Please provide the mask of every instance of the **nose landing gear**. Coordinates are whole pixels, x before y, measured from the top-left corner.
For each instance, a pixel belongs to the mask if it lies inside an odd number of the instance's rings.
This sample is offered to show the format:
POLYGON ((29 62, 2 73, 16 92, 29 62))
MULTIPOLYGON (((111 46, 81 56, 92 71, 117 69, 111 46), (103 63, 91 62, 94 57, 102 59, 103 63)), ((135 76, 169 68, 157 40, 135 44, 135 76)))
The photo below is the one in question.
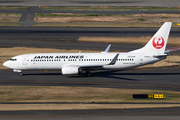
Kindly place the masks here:
POLYGON ((24 75, 22 74, 22 70, 13 70, 13 72, 18 72, 20 76, 24 75))
POLYGON ((18 74, 21 76, 23 76, 22 71, 18 74))

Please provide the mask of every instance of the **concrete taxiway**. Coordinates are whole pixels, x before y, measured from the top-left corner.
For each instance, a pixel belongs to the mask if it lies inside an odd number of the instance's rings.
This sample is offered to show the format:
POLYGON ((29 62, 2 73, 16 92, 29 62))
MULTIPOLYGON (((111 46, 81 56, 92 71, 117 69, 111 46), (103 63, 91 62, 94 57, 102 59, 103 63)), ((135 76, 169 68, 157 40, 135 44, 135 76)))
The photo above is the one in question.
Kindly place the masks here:
MULTIPOLYGON (((67 49, 89 50, 95 50, 104 51, 108 44, 106 43, 94 43, 88 44, 85 42, 78 42, 79 37, 84 36, 89 37, 87 36, 94 37, 124 37, 131 36, 129 37, 153 36, 159 28, 67 28, 45 27, 0 27, 0 47, 29 47, 46 48, 67 49)), ((137 44, 119 44, 113 43, 111 49, 111 51, 129 51, 137 49, 142 47, 145 45, 137 44)), ((178 28, 172 28, 170 35, 170 37, 180 37, 180 29, 178 28)), ((167 45, 167 49, 176 48, 175 46, 167 45)), ((176 51, 169 53, 172 54, 180 54, 180 51, 176 51)))
MULTIPOLYGON (((39 73, 39 71, 28 71, 24 72, 24 76, 20 76, 16 73, 13 73, 12 70, 0 70, 0 84, 7 86, 16 86, 20 85, 25 86, 70 86, 95 87, 118 88, 141 89, 152 89, 165 90, 180 91, 180 84, 179 80, 180 76, 180 67, 172 67, 168 68, 158 68, 138 70, 136 69, 124 71, 111 71, 93 72, 91 77, 84 77, 84 74, 76 76, 62 76, 59 71, 54 71, 39 73)), ((69 30, 53 28, 44 28, 46 29, 38 28, 25 28, 9 27, 9 30, 4 27, 0 27, 0 47, 13 47, 17 46, 32 47, 40 47, 72 49, 81 49, 104 50, 107 45, 102 43, 100 44, 92 43, 87 45, 87 43, 80 43, 76 41, 80 36, 131 36, 140 36, 142 35, 149 36, 153 35, 157 28, 150 28, 148 33, 143 32, 149 30, 142 30, 138 31, 137 28, 132 28, 137 31, 134 35, 132 31, 127 31, 123 28, 126 32, 113 31, 111 30, 104 31, 104 28, 98 28, 100 31, 92 30, 85 30, 81 28, 80 29, 68 28, 69 30), (54 41, 58 39, 69 39, 69 41, 54 41), (68 37, 72 35, 72 38, 68 37)), ((144 119, 150 120, 155 119, 163 120, 167 119, 180 120, 180 108, 157 108, 155 109, 135 109, 115 110, 79 110, 57 111, 0 111, 0 119, 7 120, 12 120, 10 119, 19 120, 24 119, 28 120, 32 119, 37 120, 53 120, 57 119, 72 120, 87 119, 85 120, 102 119, 106 120, 111 119, 115 120, 124 119, 131 119, 135 120, 144 119)), ((0 0, 0 5, 7 6, 58 6, 107 6, 152 6, 175 7, 180 5, 178 1, 174 0, 164 0, 160 1, 154 0, 150 1, 140 0, 128 0, 124 1, 118 0, 105 1, 73 0, 69 1, 55 0, 19 0, 0 0)), ((123 11, 117 12, 105 11, 99 12, 79 11, 50 11, 28 10, 23 11, 13 10, 0 10, 1 13, 21 13, 30 15, 32 19, 35 13, 47 13, 58 12, 69 13, 67 12, 86 14, 86 13, 107 14, 118 14, 157 13, 179 13, 176 11, 148 11, 144 12, 138 11, 123 11)), ((111 50, 122 50, 127 51, 139 48, 143 45, 113 44, 111 50)), ((175 29, 175 33, 172 29, 171 35, 174 37, 179 37, 179 29, 175 29)), ((26 19, 20 18, 25 24, 26 19)))
MULTIPOLYGON (((4 86, 55 86, 92 87, 116 88, 135 89, 148 89, 180 91, 180 80, 179 82, 180 74, 180 67, 172 67, 168 68, 164 68, 142 69, 136 69, 124 71, 109 71, 93 72, 91 77, 84 77, 84 74, 73 76, 62 76, 59 71, 54 71, 44 72, 40 73, 39 71, 26 71, 23 76, 19 76, 18 73, 13 73, 12 70, 0 70, 0 84, 4 86)), ((77 120, 81 119, 86 120, 98 119, 96 120, 102 119, 107 120, 111 119, 116 120, 123 119, 132 120, 130 119, 136 120, 143 119, 150 120, 154 119, 163 120, 169 119, 178 120, 180 119, 180 110, 179 106, 174 108, 160 108, 138 109, 118 109, 84 110, 54 110, 46 111, 48 110, 40 111, 0 111, 0 119, 7 120, 12 120, 10 119, 19 120, 25 119, 30 120, 32 119, 37 120, 54 120, 58 119, 71 120, 77 120)), ((71 103, 36 103, 39 104, 73 104, 71 103)), ((111 103, 114 104, 126 104, 124 103, 111 103)), ((147 103, 138 103, 141 104, 149 104, 147 103)), ((31 105, 33 103, 25 103, 31 105)), ((11 104, 18 104, 16 103, 8 103, 11 104)), ((107 104, 105 103, 98 103, 101 104, 107 104)), ((156 104, 162 104, 160 103, 153 103, 156 104)), ((84 104, 82 103, 76 103, 79 104, 84 104)), ((24 103, 19 103, 23 105, 24 103)))
POLYGON ((162 14, 164 13, 169 14, 177 14, 180 12, 178 11, 167 11, 169 10, 165 11, 75 11, 69 10, 71 11, 66 10, 68 11, 60 10, 62 11, 54 10, 49 10, 51 11, 47 10, 0 10, 0 13, 10 13, 14 14, 12 13, 17 14, 17 13, 22 14, 28 14, 43 13, 66 13, 81 14, 159 14, 157 13, 162 14))
POLYGON ((65 0, 67 1, 61 0, 30 0, 32 1, 26 0, 0 0, 0 5, 3 6, 139 6, 149 6, 170 7, 175 7, 180 6, 180 5, 179 1, 175 0, 158 0, 160 1, 154 0, 149 1, 145 0, 77 0, 65 0))
MULTIPOLYGON (((67 40, 65 39, 72 40, 76 40, 81 36, 85 36, 98 37, 96 36, 103 37, 133 37, 148 36, 152 36, 156 33, 159 28, 108 28, 95 28, 75 27, 51 27, 12 27, 14 26, 9 27, 5 27, 1 26, 0 29, 0 39, 25 39, 44 40, 42 39, 51 40, 63 40, 61 39, 67 40)), ((171 28, 170 37, 180 37, 180 28, 171 28)))
POLYGON ((104 110, 77 110, 57 111, 1 111, 0 114, 0 119, 7 120, 12 120, 10 119, 17 120, 22 120, 24 119, 29 120, 33 119, 34 120, 57 120, 61 119, 66 120, 90 120, 98 120, 100 119, 107 120, 111 119, 116 120, 122 119, 129 120, 133 119, 134 120, 144 119, 149 120, 157 120, 155 119, 162 120, 170 120, 168 119, 175 120, 179 120, 180 118, 180 108, 155 108, 153 109, 124 109, 104 110))
POLYGON ((60 71, 54 71, 44 72, 40 73, 39 71, 27 71, 23 72, 24 76, 19 76, 19 74, 17 73, 13 73, 12 70, 0 70, 0 83, 1 85, 12 86, 22 85, 23 86, 71 86, 94 87, 115 88, 136 89, 148 89, 161 90, 165 90, 180 91, 180 80, 179 82, 180 74, 180 67, 169 67, 167 68, 162 68, 140 69, 135 69, 123 71, 97 71, 92 73, 92 77, 85 77, 85 74, 78 75, 72 76, 65 76, 61 75, 60 71))

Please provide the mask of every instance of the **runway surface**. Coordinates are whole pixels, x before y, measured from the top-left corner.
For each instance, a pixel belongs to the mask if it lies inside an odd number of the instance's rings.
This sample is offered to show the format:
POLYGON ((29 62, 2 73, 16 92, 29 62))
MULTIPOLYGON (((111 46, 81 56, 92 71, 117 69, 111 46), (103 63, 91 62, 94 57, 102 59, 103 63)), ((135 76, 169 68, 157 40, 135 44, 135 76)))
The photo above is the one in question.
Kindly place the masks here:
MULTIPOLYGON (((20 40, 0 40, 0 46, 1 48, 18 47, 28 47, 45 48, 49 48, 62 49, 71 50, 69 49, 85 50, 102 51, 104 51, 108 45, 107 43, 93 43, 81 42, 77 42, 59 41, 32 41, 28 40, 24 41, 20 40)), ((136 49, 137 49, 143 46, 144 45, 140 45, 136 44, 137 45, 131 44, 110 44, 112 45, 110 51, 130 51, 136 49)), ((173 54, 175 53, 174 51, 173 54)), ((177 54, 179 53, 178 51, 177 54)), ((171 46, 170 48, 172 48, 171 46)))
POLYGON ((136 69, 129 70, 123 71, 104 71, 98 72, 100 71, 94 72, 92 73, 92 77, 85 77, 85 74, 78 75, 74 76, 65 76, 61 75, 60 71, 53 71, 40 73, 39 71, 27 71, 23 72, 24 76, 19 76, 19 74, 17 73, 13 73, 12 70, 0 70, 0 83, 1 85, 14 86, 22 85, 23 86, 70 86, 91 87, 96 87, 111 88, 115 88, 136 89, 150 89, 165 90, 180 91, 180 79, 179 81, 180 75, 180 67, 171 67, 167 68, 163 68, 141 69, 140 70, 136 69))
POLYGON ((160 14, 164 13, 169 14, 179 14, 180 11, 78 11, 68 10, 70 11, 66 10, 68 11, 60 10, 49 10, 51 11, 47 10, 0 10, 0 13, 10 13, 19 14, 17 13, 22 14, 26 14, 41 13, 66 13, 81 14, 155 14, 160 13, 160 14))
POLYGON ((175 7, 180 6, 180 4, 178 0, 153 0, 149 1, 145 0, 77 0, 65 0, 67 1, 61 0, 30 0, 32 1, 26 0, 0 0, 0 5, 3 6, 151 6, 170 7, 175 7))
MULTIPOLYGON (((62 86, 85 87, 96 87, 107 88, 144 89, 180 91, 180 80, 179 82, 180 74, 180 67, 171 67, 169 68, 160 68, 148 69, 136 70, 138 69, 123 71, 108 71, 96 72, 92 73, 92 77, 84 77, 84 74, 79 75, 75 76, 62 76, 59 71, 52 71, 40 73, 39 71, 28 71, 24 72, 24 76, 19 76, 18 73, 13 73, 12 70, 0 70, 0 84, 3 86, 62 86)), ((135 120, 144 119, 150 120, 154 119, 163 120, 169 119, 174 120, 180 120, 180 108, 154 108, 152 109, 128 109, 120 110, 122 109, 102 110, 78 110, 56 111, 0 111, 0 119, 7 120, 12 120, 10 119, 19 120, 23 119, 32 120, 30 119, 39 120, 54 120, 58 119, 71 120, 78 120, 80 119, 87 120, 98 119, 96 120, 102 119, 107 120, 111 119, 115 120, 124 119, 131 120, 131 119, 135 120)), ((114 103, 117 104, 125 104, 123 103, 114 103)), ((45 102, 40 104, 46 104, 45 102)))
MULTIPOLYGON (((62 76, 60 71, 52 71, 40 73, 39 71, 25 71, 23 76, 19 76, 18 73, 13 73, 12 70, 0 70, 0 84, 6 86, 67 86, 90 87, 115 88, 138 89, 148 89, 180 91, 180 80, 179 82, 180 74, 180 67, 171 67, 169 68, 162 68, 144 69, 138 70, 136 69, 124 71, 111 71, 93 72, 91 77, 84 77, 84 74, 79 75, 75 76, 62 76)), ((144 36, 150 36, 154 34, 158 28, 142 29, 133 28, 131 29, 121 28, 121 30, 112 28, 107 29, 101 28, 95 29, 97 28, 84 29, 86 28, 54 28, 28 27, 0 27, 0 47, 11 47, 20 46, 29 47, 52 48, 79 49, 104 50, 108 44, 100 43, 102 44, 93 43, 89 44, 81 42, 77 42, 77 39, 81 36, 135 36, 139 36, 143 33, 144 36)), ((0 112, 0 119, 8 120, 13 119, 18 119, 16 120, 25 119, 36 119, 40 120, 53 119, 68 119, 66 120, 75 119, 88 119, 86 120, 95 119, 105 119, 103 120, 112 119, 148 119, 146 120, 154 119, 158 119, 162 120, 169 119, 179 120, 180 116, 180 108, 161 108, 157 109, 137 109, 115 110, 83 110, 61 111, 12 111, 0 112)), ((112 44, 111 50, 117 50, 128 51, 142 47, 144 45, 120 44, 112 44)), ((173 28, 170 36, 179 37, 179 28, 173 28)), ((171 46, 167 46, 170 48, 171 46)))
MULTIPOLYGON (((87 36, 98 37, 96 36, 103 37, 133 37, 148 36, 152 36, 156 33, 159 28, 94 28, 74 27, 66 28, 58 27, 11 27, 2 27, 4 26, 0 27, 0 39, 20 39, 39 40, 63 40, 61 39, 70 40, 76 40, 81 36, 87 36)), ((180 37, 180 28, 171 28, 170 37, 180 37)))
MULTIPOLYGON (((13 73, 12 70, 0 70, 0 84, 4 86, 63 86, 94 87, 117 88, 141 89, 152 89, 165 90, 180 91, 180 80, 179 82, 180 74, 180 67, 173 67, 171 68, 161 68, 138 70, 131 70, 115 72, 107 71, 109 72, 96 72, 92 74, 92 77, 85 77, 82 75, 67 77, 69 76, 63 76, 58 72, 53 71, 46 73, 40 73, 36 71, 28 71, 24 73, 24 76, 20 76, 16 73, 13 73)), ((142 109, 128 109, 94 110, 80 110, 52 111, 0 111, 0 119, 7 120, 20 120, 24 119, 29 120, 33 119, 36 120, 54 120, 58 119, 71 120, 93 120, 91 119, 97 120, 102 119, 107 120, 111 119, 116 120, 122 119, 129 120, 133 119, 134 120, 144 119, 149 120, 155 119, 162 120, 180 120, 180 107, 176 108, 164 108, 142 109)), ((116 103, 119 104, 125 104, 123 103, 116 103)), ((45 104, 47 103, 42 103, 45 104)))
MULTIPOLYGON (((159 28, 66 28, 46 27, 0 27, 0 47, 29 47, 46 48, 67 49, 91 50, 95 50, 104 51, 105 49, 108 45, 107 43, 92 43, 88 44, 85 42, 78 42, 79 37, 83 36, 100 37, 130 37, 153 36, 159 28)), ((129 51, 137 49, 142 47, 145 45, 137 44, 118 44, 114 43, 113 45, 112 43, 111 51, 118 51, 116 50, 125 51, 129 51)), ((180 37, 180 29, 178 28, 172 28, 170 35, 170 37, 180 37)), ((180 51, 173 51, 175 52, 170 52, 171 56, 173 54, 180 54, 180 51)), ((178 48, 170 45, 167 45, 167 49, 176 48, 178 48)))
POLYGON ((0 118, 4 120, 20 120, 24 119, 29 120, 33 119, 34 120, 54 120, 58 119, 69 120, 82 120, 80 119, 87 120, 100 120, 98 119, 108 120, 110 119, 117 120, 121 119, 126 120, 132 120, 130 119, 137 120, 141 119, 152 120, 170 120, 168 119, 175 120, 179 120, 180 118, 180 108, 157 108, 153 109, 124 109, 104 110, 77 110, 57 111, 1 111, 0 114, 0 118))
MULTIPOLYGON (((39 41, 21 40, 0 40, 0 48, 18 47, 30 47, 43 48, 47 48, 64 49, 68 50, 70 49, 85 50, 100 51, 104 51, 105 49, 108 45, 107 43, 94 43, 80 42, 74 41, 76 42, 66 41, 39 41)), ((131 51, 142 47, 146 44, 143 45, 137 44, 120 44, 112 43, 111 46, 110 51, 115 51, 126 52, 131 51)), ((175 51, 171 52, 170 51, 169 55, 178 55, 180 54, 180 50, 175 51)), ((167 49, 179 48, 179 47, 167 45, 167 49)))

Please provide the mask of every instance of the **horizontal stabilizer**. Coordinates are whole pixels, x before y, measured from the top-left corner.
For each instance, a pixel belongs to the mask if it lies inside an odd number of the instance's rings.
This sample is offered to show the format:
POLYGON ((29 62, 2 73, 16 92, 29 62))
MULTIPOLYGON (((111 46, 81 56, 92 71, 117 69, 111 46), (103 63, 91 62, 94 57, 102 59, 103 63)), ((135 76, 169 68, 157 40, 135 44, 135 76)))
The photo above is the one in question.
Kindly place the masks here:
POLYGON ((166 57, 168 55, 166 54, 158 54, 160 55, 156 55, 152 56, 157 58, 160 57, 166 57))
POLYGON ((163 53, 166 54, 167 54, 171 51, 169 50, 167 50, 163 53))

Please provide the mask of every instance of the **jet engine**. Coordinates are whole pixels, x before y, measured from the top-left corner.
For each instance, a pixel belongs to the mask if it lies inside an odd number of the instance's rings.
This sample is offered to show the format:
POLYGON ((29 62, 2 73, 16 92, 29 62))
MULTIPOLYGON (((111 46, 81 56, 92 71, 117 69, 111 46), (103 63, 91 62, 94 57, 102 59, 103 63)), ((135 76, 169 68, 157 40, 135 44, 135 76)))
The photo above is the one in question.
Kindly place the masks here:
POLYGON ((79 72, 79 68, 78 67, 66 66, 61 68, 63 69, 61 70, 63 75, 69 75, 78 74, 79 72))

